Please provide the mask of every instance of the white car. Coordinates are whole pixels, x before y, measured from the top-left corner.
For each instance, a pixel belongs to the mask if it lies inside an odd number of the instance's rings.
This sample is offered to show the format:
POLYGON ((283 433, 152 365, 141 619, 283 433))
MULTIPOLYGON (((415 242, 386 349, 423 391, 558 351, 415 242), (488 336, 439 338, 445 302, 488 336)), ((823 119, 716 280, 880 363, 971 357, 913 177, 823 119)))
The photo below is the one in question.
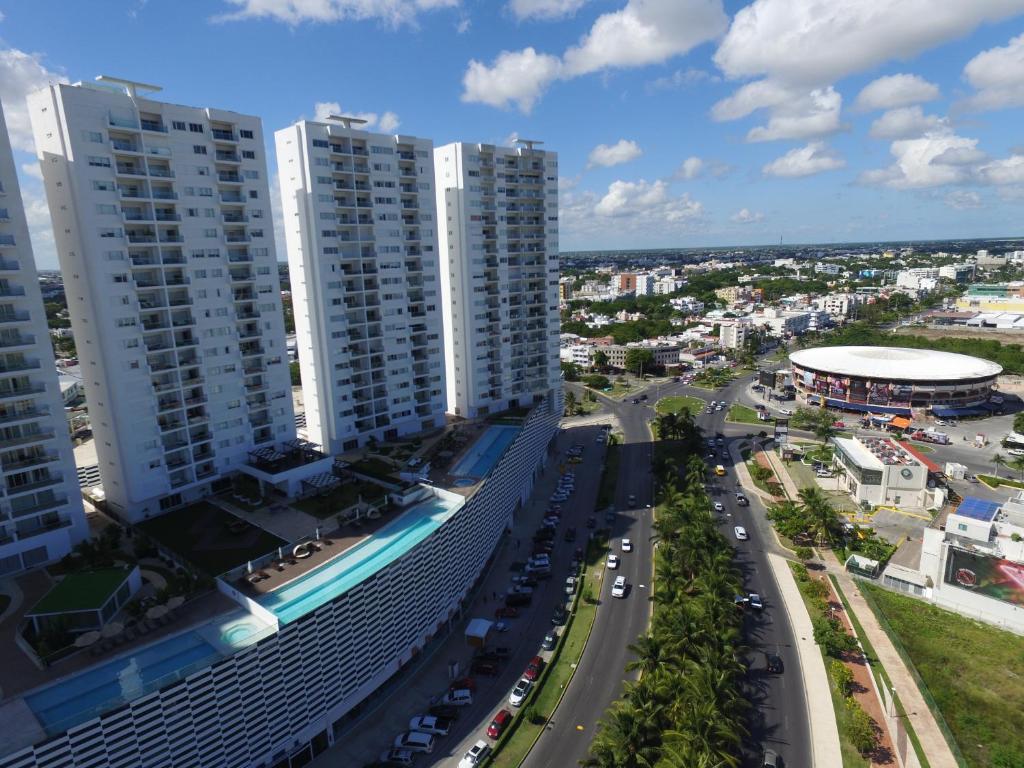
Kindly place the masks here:
POLYGON ((786 416, 790 416, 793 415, 793 411, 791 409, 785 408, 780 408, 779 413, 786 416))
POLYGON ((392 749, 382 753, 379 758, 380 762, 388 765, 409 766, 413 766, 413 754, 410 750, 402 749, 392 749))
POLYGON ((627 584, 625 576, 617 576, 614 582, 611 593, 614 598, 625 598, 627 584))
POLYGON ((520 707, 525 700, 532 686, 532 682, 522 677, 517 683, 513 690, 508 697, 509 704, 514 707, 520 707))
POLYGON ((445 694, 442 698, 440 703, 455 706, 467 706, 472 705, 473 701, 472 692, 468 689, 456 689, 445 694))
POLYGON ((414 731, 418 731, 440 736, 447 736, 452 722, 444 718, 426 715, 412 718, 409 723, 409 730, 414 731))
POLYGON ((713 506, 715 512, 722 512, 724 511, 724 507, 722 503, 720 502, 714 502, 713 506))
POLYGON ((632 541, 628 538, 623 538, 621 541, 621 550, 624 552, 630 552, 632 549, 632 541))
POLYGON ((458 768, 473 768, 481 764, 486 757, 491 753, 491 747, 483 740, 478 740, 464 755, 458 764, 458 768))
POLYGON ((393 748, 400 750, 407 750, 415 752, 430 753, 433 751, 435 739, 433 735, 416 731, 407 731, 395 738, 393 748))
POLYGON ((736 539, 742 541, 748 540, 749 538, 748 534, 743 526, 734 526, 734 534, 736 539))
POLYGON ((608 556, 607 561, 607 569, 618 569, 620 560, 618 556, 613 554, 608 556))
POLYGON ((565 587, 565 593, 568 595, 572 595, 575 593, 577 584, 576 578, 574 576, 570 576, 566 578, 565 587))

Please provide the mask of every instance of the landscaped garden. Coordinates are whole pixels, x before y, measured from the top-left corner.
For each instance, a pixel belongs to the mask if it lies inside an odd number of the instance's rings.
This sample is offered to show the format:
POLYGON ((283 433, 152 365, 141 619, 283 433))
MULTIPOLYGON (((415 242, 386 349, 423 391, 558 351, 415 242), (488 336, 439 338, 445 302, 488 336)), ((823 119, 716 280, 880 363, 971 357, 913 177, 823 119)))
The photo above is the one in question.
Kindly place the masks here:
POLYGON ((882 624, 903 656, 909 660, 926 686, 924 693, 945 720, 969 768, 1009 768, 1024 765, 1024 659, 1024 638, 931 605, 919 600, 863 583, 860 590, 875 610, 882 624))
POLYGON ((377 504, 386 496, 387 490, 378 484, 361 480, 355 480, 344 483, 325 494, 306 498, 290 503, 293 508, 322 519, 330 518, 358 502, 377 504))
POLYGON ((774 424, 775 420, 772 416, 765 420, 760 419, 756 410, 743 405, 735 404, 729 407, 727 416, 727 420, 731 422, 758 425, 767 425, 774 424))
POLYGON ((679 414, 685 411, 695 417, 703 411, 706 405, 705 401, 699 398, 691 396, 668 396, 657 401, 655 409, 658 414, 665 414, 670 413, 679 414))
POLYGON ((200 501, 140 523, 136 526, 148 537, 209 576, 215 576, 274 550, 288 542, 206 501, 200 501))

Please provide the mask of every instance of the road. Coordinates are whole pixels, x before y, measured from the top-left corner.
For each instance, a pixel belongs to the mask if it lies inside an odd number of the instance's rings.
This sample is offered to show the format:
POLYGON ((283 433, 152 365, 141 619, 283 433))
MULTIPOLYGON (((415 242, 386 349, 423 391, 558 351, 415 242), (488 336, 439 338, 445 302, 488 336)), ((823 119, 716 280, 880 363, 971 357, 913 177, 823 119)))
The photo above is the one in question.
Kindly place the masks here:
MULTIPOLYGON (((637 544, 632 554, 623 558, 623 570, 633 589, 626 599, 600 607, 592 635, 601 642, 589 646, 552 723, 523 764, 528 768, 575 765, 586 756, 596 725, 609 705, 621 694, 623 671, 631 656, 626 647, 648 628, 650 606, 645 593, 651 575, 650 512, 642 510, 652 501, 651 446, 647 423, 656 416, 652 406, 657 398, 677 394, 734 402, 746 383, 738 381, 717 393, 672 383, 647 388, 649 404, 633 405, 631 396, 622 402, 601 398, 604 408, 616 416, 621 424, 624 441, 615 505, 622 509, 630 493, 636 495, 641 511, 620 515, 614 536, 630 536, 637 544)), ((763 613, 747 615, 745 626, 751 669, 744 695, 754 704, 743 765, 758 766, 762 748, 770 746, 783 756, 786 765, 810 765, 811 749, 804 692, 791 628, 785 610, 772 596, 777 593, 766 556, 768 551, 780 552, 757 498, 751 498, 751 507, 739 507, 735 501, 735 472, 729 466, 729 476, 713 485, 714 499, 723 503, 722 530, 732 540, 734 524, 744 525, 752 536, 748 542, 737 542, 737 562, 747 591, 760 593, 766 605, 763 613), (780 676, 764 674, 765 653, 770 651, 782 657, 786 672, 780 676)), ((710 415, 701 413, 696 422, 709 437, 721 431, 731 443, 751 430, 745 425, 725 425, 725 409, 710 415)), ((728 466, 732 460, 720 460, 728 466)))
POLYGON ((587 756, 596 725, 609 705, 622 694, 623 680, 636 677, 623 672, 631 656, 627 646, 647 631, 651 609, 649 590, 652 570, 651 539, 651 510, 646 506, 653 503, 653 478, 651 472, 651 438, 647 422, 651 418, 649 410, 601 397, 605 409, 618 417, 622 429, 623 443, 621 447, 615 506, 619 513, 612 529, 613 546, 622 559, 617 575, 625 575, 630 588, 625 600, 610 597, 612 579, 606 578, 590 641, 563 699, 548 729, 541 737, 523 764, 527 768, 548 768, 552 766, 574 766, 587 756), (624 536, 636 543, 631 553, 619 552, 619 542, 624 536), (630 495, 637 497, 632 509, 627 502, 630 495))

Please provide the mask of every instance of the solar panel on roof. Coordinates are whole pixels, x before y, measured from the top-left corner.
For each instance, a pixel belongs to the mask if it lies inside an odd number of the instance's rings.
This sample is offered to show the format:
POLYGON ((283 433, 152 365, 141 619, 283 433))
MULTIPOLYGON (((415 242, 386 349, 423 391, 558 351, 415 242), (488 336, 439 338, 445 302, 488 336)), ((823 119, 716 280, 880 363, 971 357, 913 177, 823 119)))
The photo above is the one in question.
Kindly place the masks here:
POLYGON ((989 522, 993 519, 1000 506, 1000 503, 976 497, 965 497, 954 513, 964 517, 989 522))

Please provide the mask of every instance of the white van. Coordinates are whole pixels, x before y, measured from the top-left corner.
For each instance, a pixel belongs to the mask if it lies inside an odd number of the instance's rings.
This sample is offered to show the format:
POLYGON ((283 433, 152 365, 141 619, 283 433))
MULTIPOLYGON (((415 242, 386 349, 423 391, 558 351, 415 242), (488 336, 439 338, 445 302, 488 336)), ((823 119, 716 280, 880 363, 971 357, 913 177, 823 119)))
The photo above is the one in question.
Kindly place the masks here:
POLYGON ((435 739, 434 735, 418 731, 408 731, 396 737, 393 745, 395 749, 407 750, 415 752, 430 753, 433 751, 435 739))

